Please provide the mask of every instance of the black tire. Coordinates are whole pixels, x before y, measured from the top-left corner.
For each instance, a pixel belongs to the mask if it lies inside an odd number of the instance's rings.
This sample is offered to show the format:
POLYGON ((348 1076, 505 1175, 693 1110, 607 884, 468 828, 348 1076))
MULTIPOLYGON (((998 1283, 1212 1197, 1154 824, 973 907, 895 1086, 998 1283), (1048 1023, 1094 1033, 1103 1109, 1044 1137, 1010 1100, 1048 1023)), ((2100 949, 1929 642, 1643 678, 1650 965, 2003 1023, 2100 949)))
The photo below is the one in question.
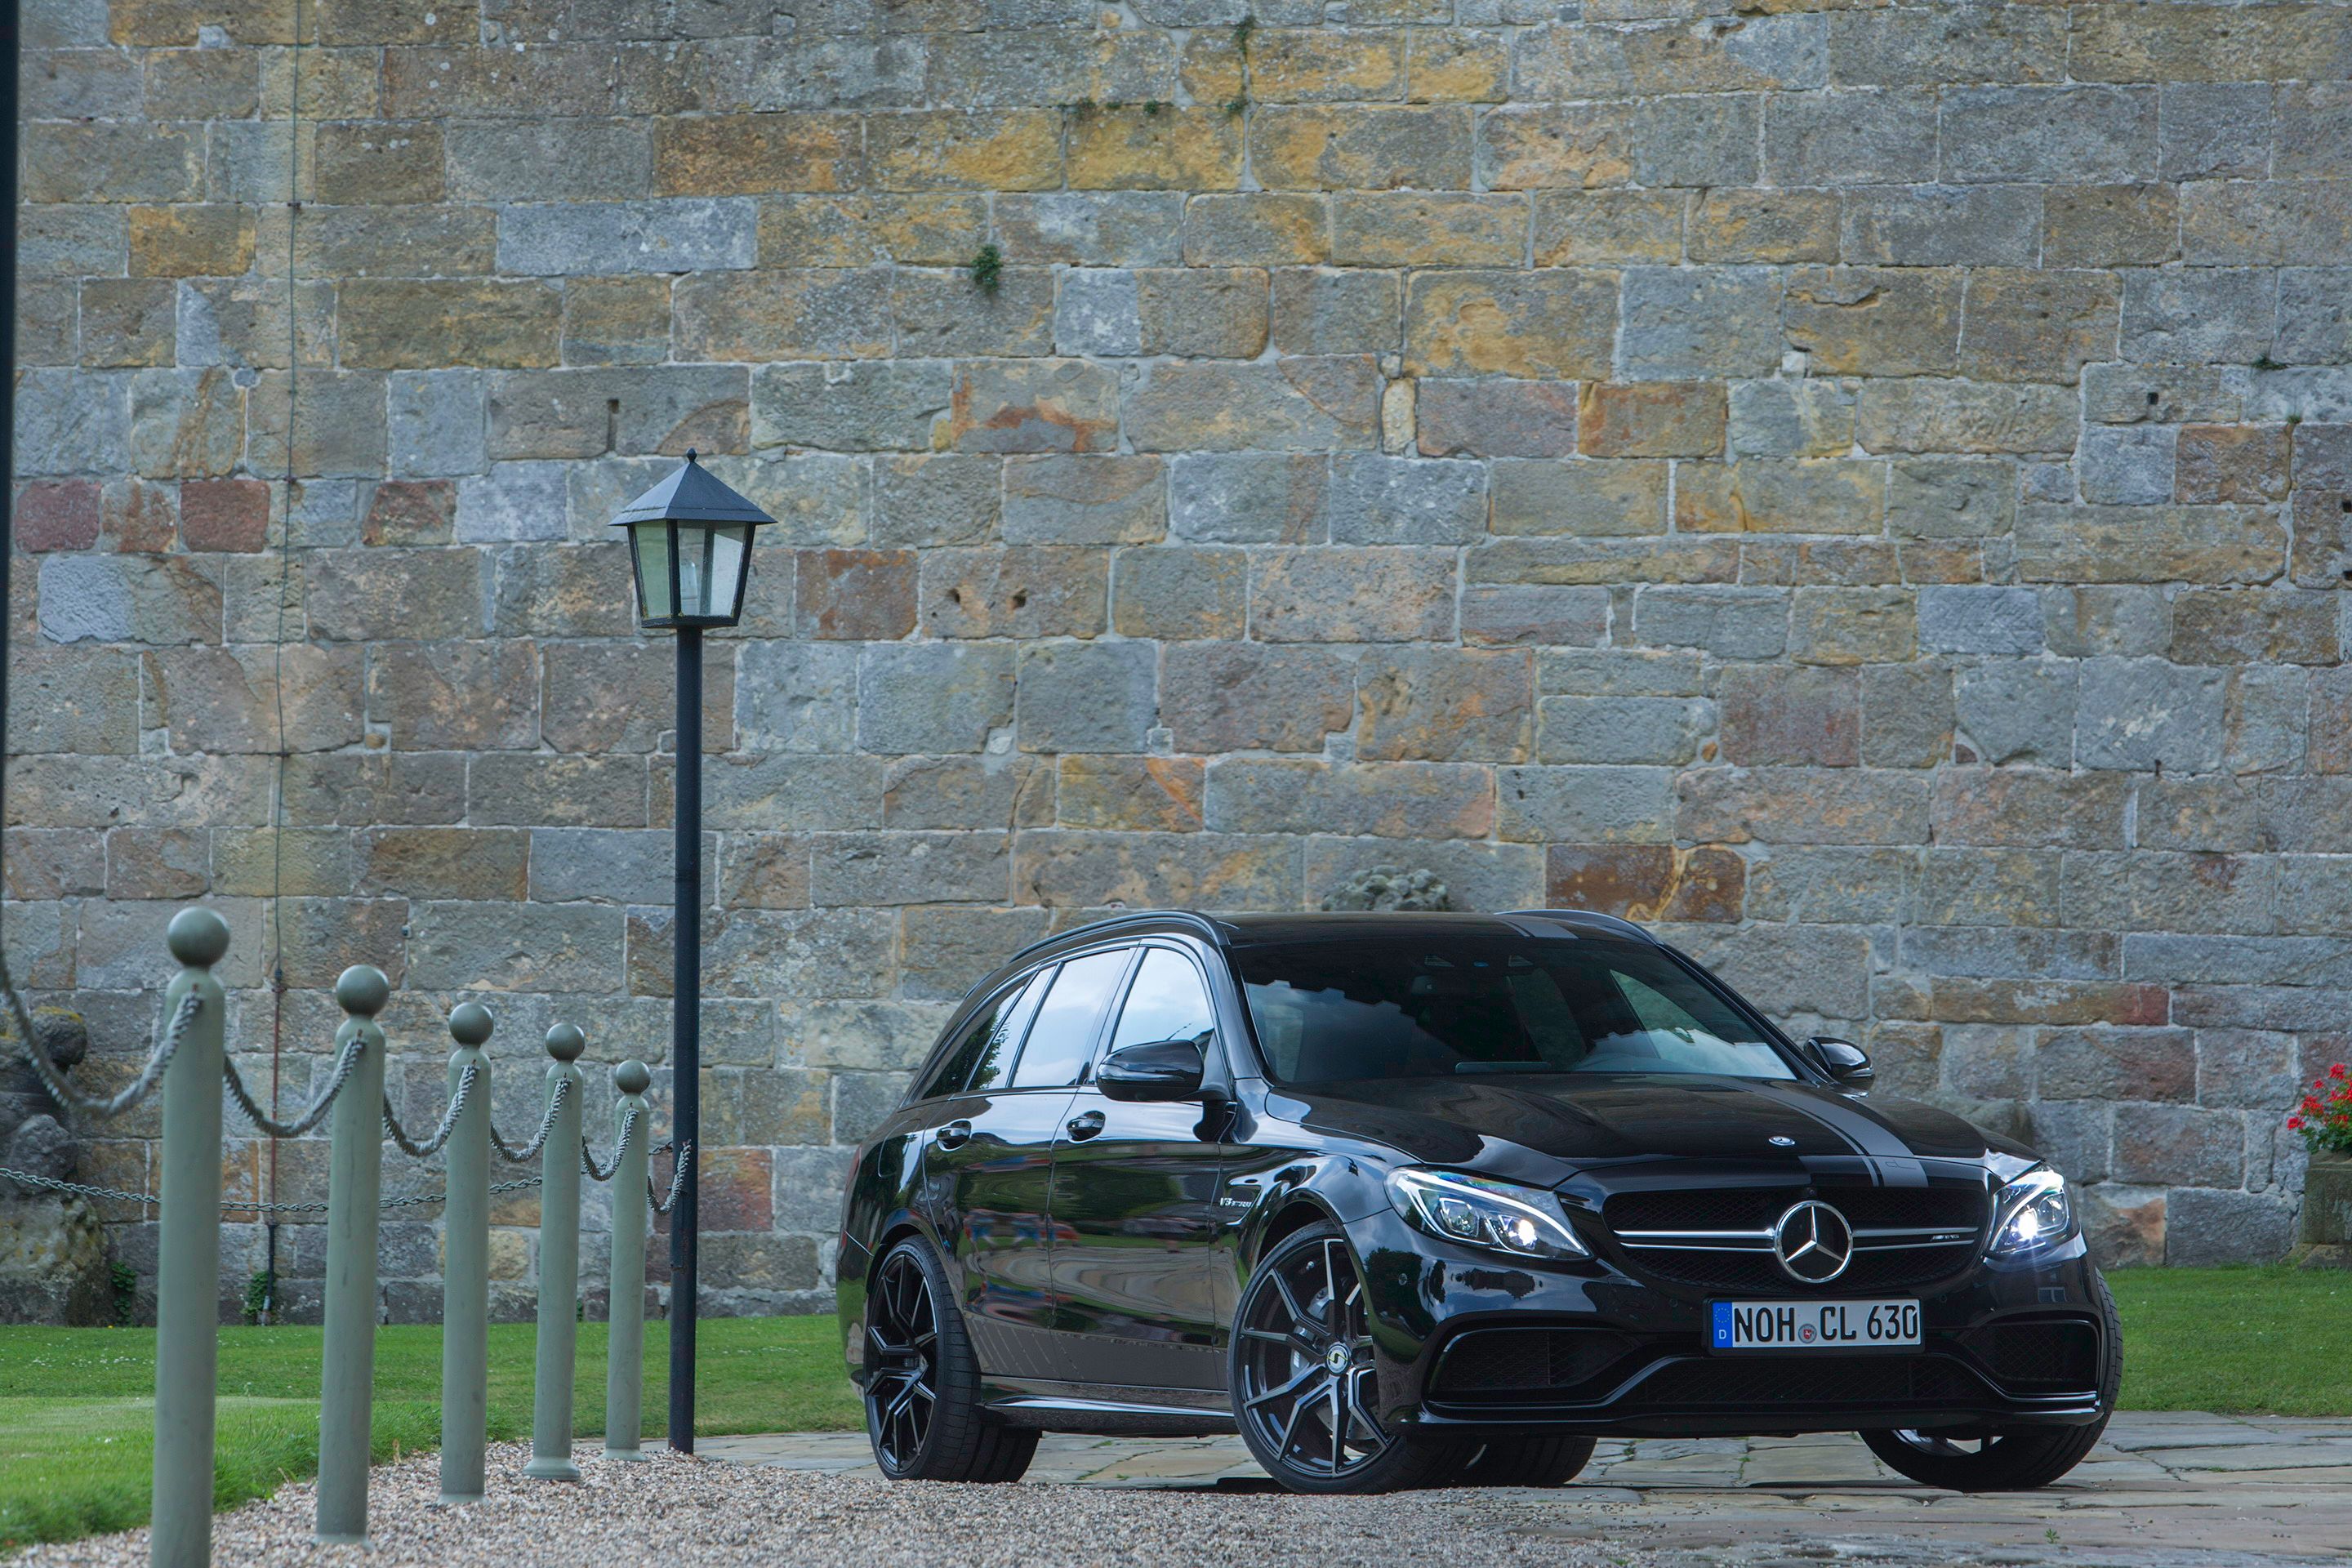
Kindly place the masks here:
POLYGON ((1320 1221, 1285 1237, 1260 1260, 1243 1293, 1235 1316, 1229 1361, 1229 1386, 1241 1434, 1256 1460, 1280 1485, 1294 1492, 1324 1495, 1380 1493, 1443 1484, 1461 1469, 1470 1452, 1463 1442, 1383 1430, 1362 1398, 1374 1376, 1372 1342, 1355 1258, 1339 1226, 1320 1221))
POLYGON ((1931 1432, 1865 1431, 1859 1434, 1874 1456, 1889 1467, 1920 1484, 1965 1492, 2036 1489, 2054 1482, 2078 1465, 2098 1441, 2116 1404, 2122 1365, 2119 1312, 2104 1279, 2094 1271, 2094 1289, 2101 1308, 2105 1356, 2099 1390, 2100 1415, 2094 1423, 2077 1426, 1995 1428, 1983 1436, 1957 1442, 1931 1432))
POLYGON ((1034 1458, 1040 1434, 1034 1429, 1008 1427, 990 1418, 979 1404, 980 1370, 941 1264, 927 1241, 910 1236, 888 1250, 874 1271, 867 1292, 863 1403, 877 1463, 887 1479, 995 1483, 1018 1481, 1034 1458))
POLYGON ((1593 1438, 1570 1436, 1493 1439, 1475 1451, 1453 1480, 1456 1486, 1557 1488, 1573 1479, 1588 1464, 1596 1446, 1593 1438))

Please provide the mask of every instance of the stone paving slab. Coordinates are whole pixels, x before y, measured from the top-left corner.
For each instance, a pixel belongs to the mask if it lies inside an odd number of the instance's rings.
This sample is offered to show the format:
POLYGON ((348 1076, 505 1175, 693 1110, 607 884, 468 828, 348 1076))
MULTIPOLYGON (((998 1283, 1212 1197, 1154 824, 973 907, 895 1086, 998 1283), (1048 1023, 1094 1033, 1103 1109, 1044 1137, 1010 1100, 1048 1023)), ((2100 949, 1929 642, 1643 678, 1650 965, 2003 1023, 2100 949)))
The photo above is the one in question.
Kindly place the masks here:
MULTIPOLYGON (((1882 1467, 1854 1436, 1835 1433, 1785 1439, 1700 1438, 1603 1442, 1579 1482, 1555 1492, 1466 1489, 1444 1495, 1460 1508, 1464 1529, 1484 1539, 1500 1533, 1562 1546, 1597 1542, 1748 1568, 1794 1568, 1827 1559, 1993 1568, 2098 1564, 2190 1568, 2352 1561, 2352 1422, 2127 1411, 2118 1415, 2089 1458, 2061 1483, 2036 1492, 1965 1496, 1919 1487, 1882 1467)), ((1129 1439, 1051 1435, 1042 1441, 1030 1484, 1231 1493, 1240 1500, 1274 1488, 1237 1438, 1129 1439)), ((748 1465, 874 1476, 863 1434, 773 1434, 702 1440, 703 1454, 748 1465)))

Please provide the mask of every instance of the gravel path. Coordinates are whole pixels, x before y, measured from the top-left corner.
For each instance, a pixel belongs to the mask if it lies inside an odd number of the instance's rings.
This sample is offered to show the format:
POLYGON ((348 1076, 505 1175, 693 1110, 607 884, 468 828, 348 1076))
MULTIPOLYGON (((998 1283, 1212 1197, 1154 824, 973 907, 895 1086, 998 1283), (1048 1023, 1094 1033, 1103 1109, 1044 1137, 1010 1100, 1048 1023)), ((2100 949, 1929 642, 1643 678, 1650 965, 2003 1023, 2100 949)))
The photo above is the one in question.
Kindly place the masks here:
MULTIPOLYGON (((491 1448, 489 1494, 484 1504, 458 1510, 437 1508, 437 1460, 428 1453, 376 1469, 372 1499, 373 1550, 311 1543, 314 1488, 304 1482, 216 1520, 215 1562, 226 1568, 344 1565, 391 1568, 483 1564, 509 1568, 656 1564, 660 1568, 856 1564, 862 1568, 1039 1568, 1133 1564, 1137 1568, 1234 1568, 1234 1564, 1313 1564, 1317 1568, 1390 1568, 1401 1562, 1444 1564, 1444 1568, 1595 1568, 1636 1561, 1614 1544, 1562 1542, 1557 1501, 1516 1503, 1491 1492, 1473 1507, 1458 1493, 1428 1492, 1374 1499, 1308 1499, 1256 1491, 1238 1495, 1031 1486, 987 1487, 907 1484, 683 1458, 659 1449, 643 1465, 607 1464, 581 1450, 585 1482, 571 1487, 522 1480, 526 1445, 497 1445, 491 1448)), ((9 1568, 145 1568, 145 1531, 32 1549, 9 1568)))

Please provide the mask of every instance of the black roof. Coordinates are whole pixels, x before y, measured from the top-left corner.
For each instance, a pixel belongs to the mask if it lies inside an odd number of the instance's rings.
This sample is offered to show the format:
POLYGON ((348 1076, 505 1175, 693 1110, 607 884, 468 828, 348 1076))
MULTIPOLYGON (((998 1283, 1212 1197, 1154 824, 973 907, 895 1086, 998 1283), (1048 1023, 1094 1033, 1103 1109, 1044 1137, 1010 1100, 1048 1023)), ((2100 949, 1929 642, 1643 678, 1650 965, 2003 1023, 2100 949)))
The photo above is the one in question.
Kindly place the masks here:
POLYGON ((1616 917, 1586 910, 1531 910, 1492 914, 1440 912, 1287 912, 1212 914, 1182 910, 1143 910, 1122 914, 1063 931, 1027 945, 1007 961, 1009 964, 1057 945, 1077 945, 1112 936, 1181 931, 1229 949, 1358 937, 1568 936, 1585 932, 1655 942, 1657 939, 1640 926, 1616 917))

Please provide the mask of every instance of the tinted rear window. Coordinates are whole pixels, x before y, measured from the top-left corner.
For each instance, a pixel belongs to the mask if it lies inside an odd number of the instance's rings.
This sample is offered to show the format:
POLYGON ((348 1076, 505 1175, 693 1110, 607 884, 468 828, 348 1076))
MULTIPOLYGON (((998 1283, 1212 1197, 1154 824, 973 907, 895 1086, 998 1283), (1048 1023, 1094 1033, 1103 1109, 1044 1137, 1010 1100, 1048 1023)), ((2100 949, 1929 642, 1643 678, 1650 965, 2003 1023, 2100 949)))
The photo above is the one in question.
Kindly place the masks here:
POLYGON ((1664 952, 1644 944, 1599 938, 1512 941, 1483 937, 1470 942, 1347 939, 1240 949, 1234 958, 1270 1073, 1279 1081, 1303 1083, 1517 1072, 1650 1072, 1788 1079, 1798 1075, 1753 1023, 1664 952))

